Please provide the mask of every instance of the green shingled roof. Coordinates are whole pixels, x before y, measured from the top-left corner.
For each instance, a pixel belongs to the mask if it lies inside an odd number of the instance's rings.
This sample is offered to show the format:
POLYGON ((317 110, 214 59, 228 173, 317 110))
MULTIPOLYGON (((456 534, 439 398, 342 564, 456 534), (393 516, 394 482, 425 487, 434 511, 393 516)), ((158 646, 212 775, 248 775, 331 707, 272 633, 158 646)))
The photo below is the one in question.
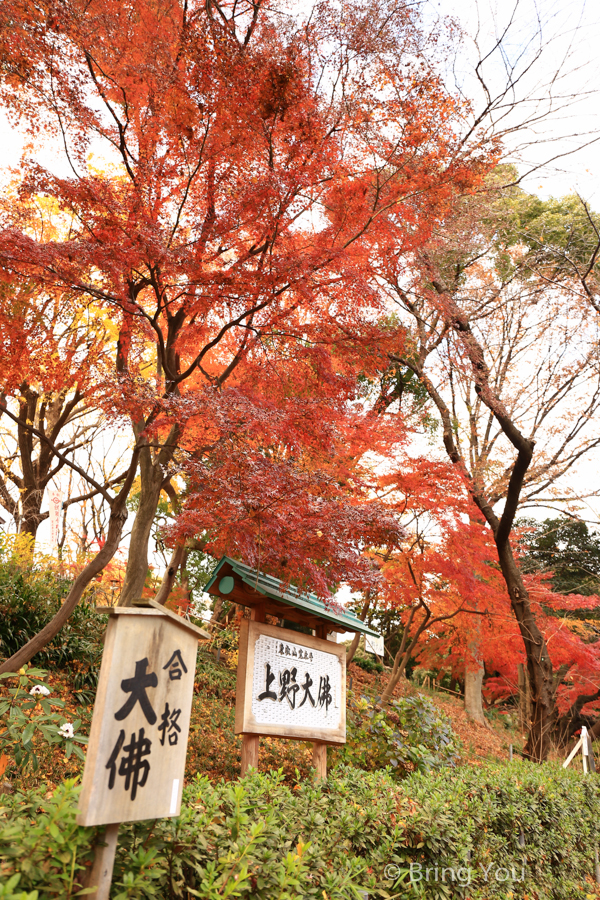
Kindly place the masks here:
POLYGON ((231 568, 240 579, 247 585, 271 600, 286 604, 311 615, 316 616, 339 627, 343 626, 346 631, 357 632, 374 637, 378 637, 378 632, 369 627, 351 612, 343 609, 339 611, 329 608, 314 594, 309 592, 300 592, 293 586, 288 586, 284 589, 284 582, 274 577, 252 569, 243 563, 225 556, 217 564, 210 580, 204 590, 210 593, 215 593, 219 579, 219 575, 224 568, 231 568))

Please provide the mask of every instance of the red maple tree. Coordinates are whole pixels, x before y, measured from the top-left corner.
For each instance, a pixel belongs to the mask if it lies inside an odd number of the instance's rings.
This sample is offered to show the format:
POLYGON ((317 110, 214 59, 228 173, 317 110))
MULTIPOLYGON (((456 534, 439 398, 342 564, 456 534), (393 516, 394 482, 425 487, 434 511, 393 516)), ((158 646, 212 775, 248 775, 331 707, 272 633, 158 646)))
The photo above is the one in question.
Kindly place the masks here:
MULTIPOLYGON (((130 6, 104 0, 43 0, 34 6, 22 0, 6 0, 0 11, 1 98, 35 128, 53 129, 64 145, 73 176, 59 177, 31 162, 25 167, 20 191, 24 201, 41 195, 54 198, 72 224, 66 239, 40 240, 15 220, 5 222, 0 237, 0 261, 13 276, 93 301, 119 326, 114 371, 104 384, 104 409, 130 419, 140 464, 141 489, 121 602, 127 604, 141 594, 147 570, 148 541, 161 490, 171 487, 191 410, 201 408, 204 396, 220 399, 235 372, 235 386, 251 385, 260 369, 277 383, 290 358, 303 353, 319 384, 318 403, 326 390, 339 410, 361 391, 356 376, 386 341, 374 325, 381 299, 369 280, 371 248, 392 236, 396 246, 410 248, 420 241, 457 191, 470 190, 487 168, 496 148, 467 144, 460 134, 461 104, 450 95, 427 60, 427 37, 414 9, 383 0, 369 7, 320 4, 308 22, 287 18, 274 2, 189 4, 176 0, 138 0, 130 6), (92 163, 89 149, 104 151, 103 169, 92 163)), ((269 470, 276 483, 282 470, 275 465, 269 470)), ((291 380, 289 392, 302 391, 302 384, 291 380)))

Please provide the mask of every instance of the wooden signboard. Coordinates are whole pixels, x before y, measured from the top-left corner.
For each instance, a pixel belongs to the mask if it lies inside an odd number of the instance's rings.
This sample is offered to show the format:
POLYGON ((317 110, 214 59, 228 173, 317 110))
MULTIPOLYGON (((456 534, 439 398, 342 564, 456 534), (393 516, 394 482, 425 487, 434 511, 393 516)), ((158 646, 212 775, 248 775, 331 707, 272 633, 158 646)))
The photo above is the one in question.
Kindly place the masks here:
POLYGON ((239 646, 236 710, 236 732, 242 736, 241 773, 258 766, 260 734, 313 741, 313 763, 318 779, 327 778, 327 744, 345 743, 346 719, 346 649, 325 639, 328 632, 356 632, 378 638, 377 632, 349 611, 332 603, 326 603, 316 595, 251 567, 240 561, 224 556, 219 562, 205 588, 220 603, 226 600, 251 608, 251 621, 243 620, 239 646), (290 621, 313 630, 317 637, 265 624, 267 615, 290 621))
POLYGON ((78 824, 87 826, 177 816, 180 810, 195 671, 198 637, 204 636, 203 632, 164 609, 112 608, 108 624, 79 805, 78 824))
POLYGON ((236 698, 235 730, 237 734, 267 735, 333 744, 346 743, 346 647, 298 632, 246 619, 241 622, 236 698))

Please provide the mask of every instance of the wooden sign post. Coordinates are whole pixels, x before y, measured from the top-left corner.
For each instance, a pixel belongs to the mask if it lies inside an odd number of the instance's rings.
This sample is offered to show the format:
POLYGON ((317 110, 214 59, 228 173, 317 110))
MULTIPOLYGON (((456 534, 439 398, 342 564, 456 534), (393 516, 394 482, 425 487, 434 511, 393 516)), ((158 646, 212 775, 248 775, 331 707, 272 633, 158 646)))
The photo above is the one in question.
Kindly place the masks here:
POLYGON ((318 778, 326 778, 327 761, 326 750, 328 744, 346 743, 346 648, 326 640, 248 619, 242 621, 240 634, 236 705, 235 732, 243 736, 242 774, 258 763, 259 735, 314 741, 313 759, 318 778))
POLYGON ((377 639, 377 632, 349 611, 332 602, 326 604, 314 594, 285 583, 271 575, 253 569, 240 561, 224 556, 219 562, 205 588, 220 604, 225 600, 251 608, 251 621, 243 620, 240 636, 236 702, 236 733, 242 735, 242 775, 250 768, 258 766, 260 734, 313 741, 313 762, 318 778, 327 778, 327 744, 346 743, 346 648, 326 639, 329 633, 357 632, 377 639), (286 623, 300 626, 301 631, 266 623, 267 615, 286 623), (310 629, 314 634, 306 634, 301 629, 310 629))
POLYGON ((98 846, 93 866, 87 881, 89 887, 96 887, 96 892, 87 895, 95 900, 108 900, 120 822, 177 816, 180 810, 196 662, 198 640, 210 635, 151 600, 149 608, 131 607, 111 607, 105 642, 82 785, 77 823, 86 826, 107 825, 103 847, 98 846))

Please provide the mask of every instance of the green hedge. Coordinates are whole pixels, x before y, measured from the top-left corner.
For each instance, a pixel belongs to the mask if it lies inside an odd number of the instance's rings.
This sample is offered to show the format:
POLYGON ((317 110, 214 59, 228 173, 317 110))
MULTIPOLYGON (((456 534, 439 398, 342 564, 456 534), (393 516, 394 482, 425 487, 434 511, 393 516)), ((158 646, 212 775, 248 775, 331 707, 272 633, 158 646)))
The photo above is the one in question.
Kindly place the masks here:
MULTIPOLYGON (((348 768, 338 770, 323 786, 305 782, 291 788, 282 784, 279 774, 250 774, 242 782, 211 785, 204 777, 187 787, 182 815, 176 819, 122 826, 111 898, 239 898, 258 900, 359 898, 361 889, 372 898, 437 898, 571 900, 591 894, 595 843, 599 840, 600 790, 596 780, 547 765, 539 767, 516 761, 512 765, 413 776, 398 784, 386 773, 367 773, 348 768), (409 885, 411 863, 414 879, 409 885)), ((83 868, 91 860, 90 845, 96 831, 75 826, 76 789, 71 782, 45 800, 30 794, 1 797, 5 807, 0 811, 0 881, 5 886, 0 896, 9 900, 31 896, 31 900, 75 897, 83 868)))

